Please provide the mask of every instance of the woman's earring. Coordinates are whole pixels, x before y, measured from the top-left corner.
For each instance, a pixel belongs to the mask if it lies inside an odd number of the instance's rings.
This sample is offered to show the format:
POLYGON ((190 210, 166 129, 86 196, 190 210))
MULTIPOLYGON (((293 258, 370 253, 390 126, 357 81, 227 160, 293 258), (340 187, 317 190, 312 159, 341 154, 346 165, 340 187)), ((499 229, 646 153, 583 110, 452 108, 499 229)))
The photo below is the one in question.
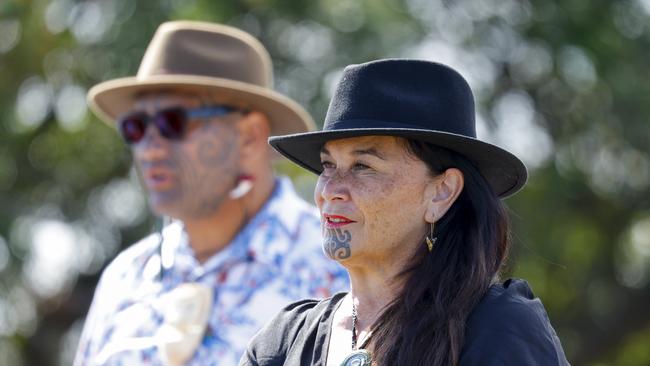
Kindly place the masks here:
POLYGON ((433 248, 433 247, 437 240, 437 237, 434 237, 433 230, 434 232, 434 225, 433 221, 430 225, 430 234, 428 237, 427 235, 425 239, 429 252, 431 252, 433 248))

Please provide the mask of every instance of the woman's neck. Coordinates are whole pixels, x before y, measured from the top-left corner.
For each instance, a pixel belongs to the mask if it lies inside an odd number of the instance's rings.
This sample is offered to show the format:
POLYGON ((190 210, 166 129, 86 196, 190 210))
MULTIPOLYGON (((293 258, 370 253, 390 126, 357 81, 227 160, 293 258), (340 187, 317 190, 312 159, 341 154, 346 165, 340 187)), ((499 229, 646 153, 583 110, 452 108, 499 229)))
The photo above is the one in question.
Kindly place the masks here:
POLYGON ((350 271, 351 285, 350 297, 356 310, 357 320, 356 328, 358 332, 362 332, 369 331, 381 314, 387 307, 399 294, 404 282, 400 277, 393 273, 387 273, 383 271, 379 273, 361 273, 354 271, 350 271))
POLYGON ((335 312, 332 324, 332 331, 328 345, 327 366, 338 366, 352 350, 367 347, 367 341, 371 338, 371 331, 374 324, 389 304, 393 301, 400 291, 402 284, 395 281, 395 276, 386 272, 376 273, 369 273, 365 270, 352 268, 348 268, 351 281, 351 291, 342 301, 335 312), (356 346, 352 345, 353 331, 356 337, 356 346), (353 306, 356 311, 356 322, 353 316, 353 306))

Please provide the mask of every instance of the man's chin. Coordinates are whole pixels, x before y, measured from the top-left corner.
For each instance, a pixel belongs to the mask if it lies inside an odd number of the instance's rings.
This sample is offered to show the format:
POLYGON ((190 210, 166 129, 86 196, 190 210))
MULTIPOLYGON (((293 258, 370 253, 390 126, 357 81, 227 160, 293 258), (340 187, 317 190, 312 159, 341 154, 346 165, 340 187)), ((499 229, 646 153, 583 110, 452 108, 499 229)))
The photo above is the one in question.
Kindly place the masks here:
POLYGON ((164 194, 154 192, 149 194, 148 201, 150 209, 155 215, 162 216, 167 216, 182 220, 187 219, 201 219, 213 216, 223 207, 223 198, 216 197, 211 200, 205 200, 201 202, 185 202, 182 196, 173 192, 168 192, 164 194))
POLYGON ((150 209, 155 215, 162 216, 168 216, 178 218, 181 213, 181 211, 177 200, 173 200, 168 197, 161 197, 157 195, 149 195, 149 205, 150 209))

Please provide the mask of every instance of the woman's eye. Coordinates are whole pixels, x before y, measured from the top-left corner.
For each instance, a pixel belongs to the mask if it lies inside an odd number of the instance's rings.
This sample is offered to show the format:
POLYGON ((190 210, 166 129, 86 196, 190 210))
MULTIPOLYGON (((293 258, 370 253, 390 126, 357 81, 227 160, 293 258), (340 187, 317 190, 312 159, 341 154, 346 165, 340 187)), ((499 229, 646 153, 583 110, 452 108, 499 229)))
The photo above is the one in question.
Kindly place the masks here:
POLYGON ((322 161, 321 164, 322 168, 325 169, 334 169, 335 167, 336 166, 332 163, 327 161, 322 161))
POLYGON ((353 169, 356 170, 363 170, 371 168, 369 166, 362 163, 356 163, 353 165, 353 169))

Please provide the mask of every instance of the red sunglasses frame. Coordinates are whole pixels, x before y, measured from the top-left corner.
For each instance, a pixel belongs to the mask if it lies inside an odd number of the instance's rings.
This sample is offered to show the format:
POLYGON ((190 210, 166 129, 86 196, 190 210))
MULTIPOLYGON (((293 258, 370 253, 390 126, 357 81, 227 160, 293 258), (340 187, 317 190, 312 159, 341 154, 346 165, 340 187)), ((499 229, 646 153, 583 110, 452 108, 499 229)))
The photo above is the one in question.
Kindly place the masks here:
POLYGON ((201 118, 220 117, 231 113, 238 110, 232 107, 215 105, 195 108, 173 107, 162 109, 151 115, 144 112, 134 112, 126 114, 118 120, 118 128, 121 135, 127 144, 136 144, 144 138, 148 126, 151 122, 157 128, 162 136, 170 140, 178 140, 182 139, 185 133, 187 124, 191 119, 201 118))

